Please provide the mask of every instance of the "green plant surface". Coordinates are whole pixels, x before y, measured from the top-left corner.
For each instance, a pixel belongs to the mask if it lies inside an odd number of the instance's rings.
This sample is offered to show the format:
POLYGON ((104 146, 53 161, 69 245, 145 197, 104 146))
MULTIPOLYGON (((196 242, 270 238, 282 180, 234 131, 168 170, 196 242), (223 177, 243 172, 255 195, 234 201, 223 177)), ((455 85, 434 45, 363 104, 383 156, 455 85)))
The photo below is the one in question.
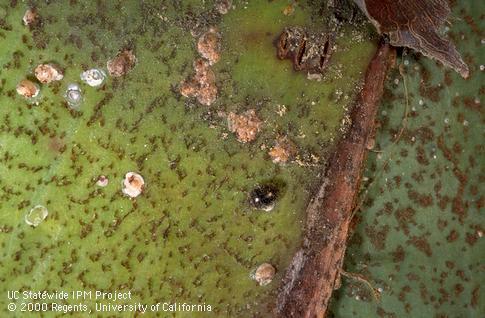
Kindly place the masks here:
POLYGON ((358 222, 348 250, 344 267, 345 271, 361 274, 380 292, 380 302, 374 299, 369 288, 358 280, 343 277, 343 286, 337 293, 332 305, 333 317, 483 317, 485 306, 483 285, 485 245, 483 237, 485 218, 483 212, 484 195, 483 190, 485 159, 483 145, 484 136, 483 93, 484 74, 480 68, 485 52, 482 33, 477 26, 483 25, 484 2, 476 1, 454 2, 452 17, 453 23, 448 34, 455 42, 470 68, 472 76, 464 81, 459 75, 424 57, 413 54, 404 55, 398 61, 404 71, 402 76, 397 69, 391 74, 379 117, 380 126, 376 140, 376 151, 370 153, 365 174, 368 179, 365 183, 362 195, 365 199, 363 207, 358 214, 358 222), (403 121, 407 99, 409 103, 407 120, 403 121), (407 84, 407 95, 403 84, 407 84))
MULTIPOLYGON (((22 25, 22 17, 27 7, 25 3, 0 1, 0 158, 0 306, 1 316, 25 316, 20 312, 7 312, 7 290, 60 291, 132 291, 132 300, 115 304, 171 302, 211 305, 214 311, 206 316, 231 317, 265 316, 274 299, 276 288, 299 242, 306 204, 334 142, 339 137, 345 112, 356 93, 365 68, 376 47, 366 28, 340 29, 328 76, 321 81, 309 81, 304 74, 293 71, 290 61, 277 61, 273 42, 285 26, 300 25, 325 30, 326 24, 316 16, 313 2, 300 1, 293 15, 286 16, 282 12, 288 1, 234 1, 235 9, 222 17, 213 14, 213 1, 77 1, 33 2, 43 20, 42 27, 31 30, 22 25), (221 60, 214 67, 220 97, 210 108, 179 96, 177 85, 192 72, 192 62, 198 57, 195 38, 189 34, 194 21, 214 24, 221 31, 223 47, 221 60), (122 78, 110 78, 98 89, 82 84, 78 77, 84 69, 102 67, 124 47, 132 48, 138 61, 134 69, 122 78), (241 112, 253 107, 264 122, 262 133, 253 144, 242 144, 228 131, 226 121, 216 114, 229 111, 241 112), (16 94, 15 87, 20 80, 33 77, 33 68, 42 62, 55 62, 65 70, 63 81, 41 86, 41 96, 33 103, 16 94), (247 203, 248 191, 267 180, 285 185, 274 210, 269 213, 252 210, 247 203), (297 145, 300 161, 281 166, 273 163, 266 153, 280 134, 289 136, 297 145), (146 182, 146 190, 134 200, 121 193, 123 176, 130 171, 140 172, 146 182), (278 269, 274 282, 261 288, 251 279, 249 274, 262 262, 270 262, 278 269), (78 111, 68 109, 63 96, 69 83, 80 83, 84 101, 78 111), (37 204, 48 208, 48 217, 36 227, 29 226, 23 219, 37 204), (98 187, 95 182, 101 174, 110 179, 107 188, 98 187), (283 104, 287 113, 277 115, 283 104)), ((194 313, 157 313, 161 316, 192 317, 194 313)), ((85 302, 93 311, 96 300, 88 298, 85 302)), ((132 317, 133 313, 97 314, 132 317)), ((50 312, 45 317, 62 315, 50 312)), ((79 303, 71 299, 64 303, 79 303)))

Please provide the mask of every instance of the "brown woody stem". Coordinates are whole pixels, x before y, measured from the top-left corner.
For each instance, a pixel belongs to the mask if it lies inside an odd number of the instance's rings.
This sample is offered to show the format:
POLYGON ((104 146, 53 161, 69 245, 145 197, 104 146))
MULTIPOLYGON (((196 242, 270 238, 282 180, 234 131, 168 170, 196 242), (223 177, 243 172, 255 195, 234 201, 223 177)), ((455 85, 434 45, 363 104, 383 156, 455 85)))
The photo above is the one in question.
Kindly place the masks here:
POLYGON ((333 291, 339 278, 346 247, 350 224, 360 185, 363 165, 366 159, 368 142, 373 138, 375 120, 379 102, 382 96, 386 75, 395 57, 395 51, 387 44, 382 42, 367 69, 363 88, 356 100, 350 114, 352 121, 349 131, 340 141, 331 157, 322 183, 318 191, 307 207, 307 220, 302 247, 295 255, 288 269, 278 297, 276 310, 278 317, 324 317, 333 291))

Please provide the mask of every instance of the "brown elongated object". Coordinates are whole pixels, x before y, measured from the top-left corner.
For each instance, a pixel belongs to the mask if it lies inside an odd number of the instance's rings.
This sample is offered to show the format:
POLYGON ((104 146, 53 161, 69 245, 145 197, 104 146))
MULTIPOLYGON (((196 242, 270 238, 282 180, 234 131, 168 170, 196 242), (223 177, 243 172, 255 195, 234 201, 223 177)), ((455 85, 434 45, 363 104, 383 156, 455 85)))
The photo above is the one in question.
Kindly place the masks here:
POLYGON ((324 317, 333 291, 340 277, 340 272, 345 252, 351 219, 360 185, 362 170, 366 158, 368 142, 373 138, 375 120, 379 102, 382 95, 386 75, 395 58, 395 50, 388 45, 382 42, 368 67, 363 88, 354 103, 351 113, 352 124, 346 135, 341 139, 329 161, 325 176, 318 192, 313 198, 307 209, 307 220, 302 247, 295 255, 287 271, 277 299, 276 312, 278 317, 304 317, 309 318, 324 317))

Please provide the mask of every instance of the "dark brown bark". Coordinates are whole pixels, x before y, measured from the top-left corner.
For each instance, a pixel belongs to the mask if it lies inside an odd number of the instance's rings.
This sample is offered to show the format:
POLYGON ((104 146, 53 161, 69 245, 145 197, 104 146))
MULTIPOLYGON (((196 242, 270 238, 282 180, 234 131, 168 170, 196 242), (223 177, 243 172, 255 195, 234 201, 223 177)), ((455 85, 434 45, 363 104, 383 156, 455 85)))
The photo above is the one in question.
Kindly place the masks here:
POLYGON ((284 279, 277 302, 277 311, 278 317, 324 317, 333 291, 340 276, 340 271, 345 252, 350 223, 360 184, 362 169, 367 153, 367 145, 374 133, 374 124, 379 102, 383 92, 385 77, 395 55, 394 50, 387 44, 381 44, 378 49, 366 72, 364 86, 356 100, 350 115, 352 120, 351 126, 347 134, 342 138, 330 160, 321 187, 307 208, 307 220, 302 247, 295 255, 284 279))
POLYGON ((447 0, 409 0, 405 1, 387 0, 354 0, 375 26, 380 33, 387 34, 391 45, 396 46, 403 46, 411 48, 421 53, 426 56, 437 60, 456 71, 464 78, 468 78, 469 74, 469 69, 452 42, 441 35, 440 30, 446 21, 450 13, 450 9, 447 0))

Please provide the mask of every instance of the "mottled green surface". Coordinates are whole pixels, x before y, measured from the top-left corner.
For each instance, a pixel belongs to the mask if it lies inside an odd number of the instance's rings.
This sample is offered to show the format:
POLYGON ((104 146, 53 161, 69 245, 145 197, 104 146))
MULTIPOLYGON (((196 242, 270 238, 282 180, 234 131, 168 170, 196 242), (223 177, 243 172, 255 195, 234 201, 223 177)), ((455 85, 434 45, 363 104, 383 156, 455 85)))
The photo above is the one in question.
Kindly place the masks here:
POLYGON ((402 64, 409 93, 409 116, 402 137, 394 144, 395 137, 400 131, 406 104, 402 77, 397 70, 391 74, 384 102, 380 109, 379 120, 381 125, 376 142, 376 152, 370 154, 365 175, 368 179, 365 188, 369 192, 364 206, 359 215, 359 223, 351 240, 344 267, 347 271, 363 274, 373 286, 382 290, 380 302, 375 302, 365 284, 343 277, 343 287, 336 294, 332 309, 334 317, 478 317, 483 317, 485 312, 484 270, 485 246, 483 235, 485 225, 484 206, 485 157, 484 150, 484 115, 483 110, 484 88, 484 74, 480 69, 485 53, 483 30, 483 16, 484 6, 482 1, 459 1, 453 9, 453 22, 449 34, 454 40, 470 67, 471 77, 467 80, 427 59, 411 54, 397 61, 402 64))
MULTIPOLYGON (((42 27, 30 31, 21 22, 27 4, 2 0, 0 4, 0 173, 0 316, 16 315, 7 311, 6 290, 30 290, 67 291, 78 290, 133 291, 133 300, 126 303, 186 302, 211 304, 218 317, 250 316, 264 313, 299 240, 306 203, 339 130, 344 110, 356 92, 355 88, 374 49, 372 42, 351 29, 342 30, 328 78, 321 82, 309 81, 304 74, 294 72, 289 61, 276 61, 273 41, 284 26, 309 25, 316 29, 323 27, 323 21, 313 13, 318 11, 302 2, 291 17, 281 14, 288 1, 235 2, 236 8, 222 19, 211 13, 213 1, 56 1, 49 4, 38 2, 39 12, 43 19, 42 27), (221 97, 209 108, 183 98, 177 92, 177 84, 191 73, 192 62, 197 56, 194 39, 189 29, 197 19, 208 25, 218 25, 223 37, 222 59, 214 68, 221 97), (82 84, 84 100, 79 112, 69 110, 62 97, 69 82, 79 82, 80 71, 93 67, 101 67, 123 47, 132 47, 139 62, 125 78, 110 79, 98 90, 82 84), (32 70, 38 63, 53 61, 66 70, 62 82, 42 86, 38 104, 32 104, 16 94, 15 85, 24 77, 32 78, 32 70), (220 111, 242 111, 254 107, 265 124, 258 140, 250 145, 239 144, 227 129, 225 121, 216 115, 220 111), (284 192, 271 213, 251 211, 246 199, 249 190, 268 179, 285 184, 284 192), (302 165, 294 163, 281 167, 272 163, 262 146, 271 147, 278 134, 287 134, 298 146, 302 165), (137 171, 146 179, 146 191, 134 201, 122 196, 121 181, 127 171, 137 171), (263 261, 273 263, 278 270, 274 283, 261 288, 249 278, 250 272, 263 261), (27 225, 23 217, 37 204, 47 206, 49 216, 36 229, 27 225), (94 185, 100 174, 110 178, 106 189, 94 185), (304 166, 312 156, 320 160, 313 166, 304 166), (278 115, 281 105, 286 105, 286 114, 278 115)), ((177 313, 177 317, 193 317, 192 313, 177 313)))

